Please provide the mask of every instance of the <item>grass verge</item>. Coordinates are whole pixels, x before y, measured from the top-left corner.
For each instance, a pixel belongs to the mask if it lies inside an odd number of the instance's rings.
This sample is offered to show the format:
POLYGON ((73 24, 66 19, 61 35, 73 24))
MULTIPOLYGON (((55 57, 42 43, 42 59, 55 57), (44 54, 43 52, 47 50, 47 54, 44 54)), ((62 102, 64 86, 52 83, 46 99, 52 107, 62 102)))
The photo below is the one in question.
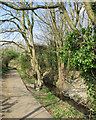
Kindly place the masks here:
MULTIPOLYGON (((66 102, 61 100, 58 98, 52 93, 47 89, 48 90, 44 89, 37 91, 36 90, 29 87, 28 89, 30 90, 33 95, 34 98, 38 100, 38 102, 40 102, 42 106, 46 108, 46 110, 55 118, 59 118, 57 119, 64 118, 68 118, 66 119, 70 118, 75 119, 79 118, 82 119, 86 119, 86 116, 82 113, 77 110, 66 102)), ((34 84, 34 80, 31 79, 25 76, 21 70, 17 70, 23 80, 31 84, 34 84)))
POLYGON ((80 112, 66 102, 63 101, 56 97, 54 94, 47 90, 42 90, 38 91, 35 91, 34 94, 36 95, 34 95, 37 100, 43 105, 41 106, 44 106, 49 113, 55 118, 59 118, 57 119, 64 118, 68 118, 66 119, 70 118, 74 118, 73 119, 77 118, 81 118, 82 119, 86 118, 83 113, 80 112), (37 92, 39 93, 36 93, 37 92))
POLYGON ((20 75, 21 79, 22 79, 26 82, 32 84, 36 83, 35 82, 35 80, 30 78, 23 73, 22 71, 17 69, 17 71, 20 75))

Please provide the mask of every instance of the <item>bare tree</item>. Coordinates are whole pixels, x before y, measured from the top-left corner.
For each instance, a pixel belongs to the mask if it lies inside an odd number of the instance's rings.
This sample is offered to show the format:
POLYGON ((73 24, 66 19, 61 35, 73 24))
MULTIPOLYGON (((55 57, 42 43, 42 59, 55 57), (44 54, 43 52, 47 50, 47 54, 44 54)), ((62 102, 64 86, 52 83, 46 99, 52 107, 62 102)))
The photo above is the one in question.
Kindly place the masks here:
MULTIPOLYGON (((58 51, 63 45, 64 44, 64 40, 65 34, 71 30, 75 30, 79 28, 83 27, 84 17, 80 18, 80 12, 83 6, 83 3, 73 2, 73 3, 69 1, 69 3, 63 2, 55 4, 53 2, 49 3, 45 3, 44 5, 39 5, 33 6, 34 2, 20 2, 12 4, 10 2, 6 2, 0 1, 1 5, 1 8, 3 4, 3 9, 8 12, 8 13, 2 16, 6 16, 9 14, 10 18, 0 20, 2 24, 7 22, 15 25, 16 26, 2 31, 2 33, 9 32, 19 32, 22 36, 24 39, 26 43, 28 52, 31 58, 31 63, 34 70, 37 74, 38 78, 38 83, 41 87, 41 80, 40 67, 36 58, 35 51, 33 36, 34 19, 34 15, 36 15, 40 20, 41 18, 42 22, 48 25, 54 37, 56 44, 56 52, 58 59, 58 63, 59 81, 61 86, 64 78, 64 73, 63 75, 64 68, 64 64, 59 60, 59 56, 58 51), (49 14, 48 19, 49 17, 51 21, 51 25, 49 21, 47 22, 38 15, 34 10, 41 9, 49 9, 49 14), (15 15, 11 13, 12 8, 16 13, 15 15), (57 11, 59 12, 59 16, 61 17, 58 17, 57 11), (6 5, 10 10, 5 8, 6 5), (54 9, 54 8, 60 8, 55 10, 54 9), (61 19, 58 19, 59 18, 61 19)), ((23 46, 24 45, 17 44, 16 42, 12 41, 2 41, 5 42, 13 43, 25 49, 23 46)), ((83 11, 83 15, 84 13, 86 11, 83 11)))
MULTIPOLYGON (((76 3, 68 1, 70 2, 66 3, 62 2, 64 3, 59 3, 60 5, 59 9, 52 9, 45 11, 40 15, 40 13, 36 13, 35 11, 35 15, 38 17, 39 21, 38 23, 41 28, 43 33, 44 33, 42 39, 44 36, 44 40, 46 38, 49 42, 54 40, 54 41, 56 45, 56 51, 55 51, 58 61, 58 79, 57 86, 61 88, 63 87, 64 80, 65 82, 66 80, 66 76, 68 76, 69 68, 69 61, 70 61, 68 58, 67 68, 65 71, 64 67, 64 63, 62 63, 61 59, 60 61, 59 51, 62 47, 64 51, 65 38, 66 34, 72 30, 74 30, 79 29, 86 26, 84 26, 85 19, 88 19, 84 17, 85 11, 83 4, 84 5, 83 3, 74 2, 76 3), (82 10, 82 14, 81 12, 82 10), (46 33, 47 31, 47 35, 46 33), (51 38, 50 36, 51 34, 51 38), (41 16, 43 17, 40 17, 41 16)), ((49 4, 54 5, 54 3, 52 2, 49 4)), ((68 51, 69 57, 70 55, 70 51, 68 51)), ((48 5, 48 3, 45 4, 48 5)))
MULTIPOLYGON (((48 9, 55 8, 59 7, 59 4, 47 6, 43 5, 38 5, 34 7, 33 4, 34 4, 31 0, 30 4, 29 2, 24 2, 24 1, 11 4, 10 2, 4 2, 0 1, 1 5, 1 8, 7 12, 8 13, 3 14, 3 16, 7 16, 5 18, 0 20, 1 23, 3 24, 7 22, 8 23, 12 23, 13 26, 11 27, 13 28, 5 29, 4 30, 0 32, 2 33, 15 32, 19 32, 22 36, 24 39, 27 46, 27 50, 29 55, 31 59, 31 63, 33 70, 37 73, 38 81, 38 85, 41 86, 42 84, 40 69, 40 67, 36 58, 35 51, 33 36, 34 19, 34 10, 40 9, 40 8, 44 9, 48 9), (11 10, 14 10, 15 14, 12 13, 11 10), (12 27, 14 26, 15 24, 15 27, 12 27), (8 7, 5 7, 6 6, 8 7)), ((4 43, 2 44, 9 43, 13 43, 19 47, 24 48, 22 49, 26 49, 22 46, 24 45, 18 44, 16 42, 12 41, 0 41, 4 43)))

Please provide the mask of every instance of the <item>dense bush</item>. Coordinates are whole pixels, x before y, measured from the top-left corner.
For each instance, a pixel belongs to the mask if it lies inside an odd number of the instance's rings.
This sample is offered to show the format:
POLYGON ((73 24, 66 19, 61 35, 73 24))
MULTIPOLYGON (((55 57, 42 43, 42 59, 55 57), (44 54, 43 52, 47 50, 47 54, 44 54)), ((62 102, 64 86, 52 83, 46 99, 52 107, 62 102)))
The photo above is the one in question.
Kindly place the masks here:
POLYGON ((67 67, 67 65, 65 64, 69 64, 70 68, 70 70, 76 70, 80 71, 81 74, 80 74, 85 80, 87 85, 88 91, 89 95, 90 93, 91 98, 92 99, 90 99, 93 104, 93 110, 96 111, 96 105, 95 107, 96 101, 96 35, 94 31, 96 31, 96 28, 88 27, 87 28, 83 28, 79 31, 80 30, 70 32, 66 37, 66 40, 64 48, 65 48, 65 51, 62 49, 59 50, 60 58, 64 63, 67 67), (68 59, 69 59, 69 63, 68 63, 68 59))
POLYGON ((21 57, 21 68, 24 73, 29 77, 32 77, 32 72, 31 59, 27 52, 22 52, 21 57))
POLYGON ((15 51, 8 49, 6 49, 2 51, 2 65, 8 67, 8 62, 9 64, 10 60, 17 58, 19 55, 19 53, 15 51))
POLYGON ((6 48, 7 49, 3 49, 2 52, 2 73, 4 73, 8 71, 8 66, 9 62, 13 59, 17 59, 15 58, 19 57, 19 53, 13 50, 6 48))
POLYGON ((38 60, 39 64, 41 68, 41 73, 45 73, 44 72, 49 70, 52 69, 53 70, 57 68, 57 60, 56 53, 54 52, 56 48, 54 45, 55 44, 51 44, 47 46, 45 45, 35 45, 36 52, 36 56, 38 60))

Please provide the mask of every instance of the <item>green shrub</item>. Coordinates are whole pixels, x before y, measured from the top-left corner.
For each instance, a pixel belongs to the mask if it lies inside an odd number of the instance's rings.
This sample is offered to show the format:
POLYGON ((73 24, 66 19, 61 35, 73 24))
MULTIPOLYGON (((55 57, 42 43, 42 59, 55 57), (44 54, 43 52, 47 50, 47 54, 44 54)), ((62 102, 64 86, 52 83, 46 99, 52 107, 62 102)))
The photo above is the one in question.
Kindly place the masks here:
POLYGON ((33 77, 32 72, 31 59, 29 55, 25 52, 24 51, 21 55, 21 69, 26 75, 26 76, 30 78, 32 75, 33 77))
POLYGON ((2 50, 2 74, 7 72, 8 70, 8 66, 9 62, 13 59, 15 59, 19 57, 19 53, 13 50, 7 48, 7 49, 2 50))
POLYGON ((60 58, 65 65, 66 67, 69 63, 70 70, 79 70, 80 72, 81 77, 83 77, 84 78, 88 88, 88 93, 90 94, 91 98, 92 99, 90 99, 93 105, 93 111, 96 111, 96 105, 95 107, 96 103, 96 37, 95 30, 96 32, 96 27, 92 28, 93 27, 86 27, 88 28, 83 28, 80 30, 73 31, 69 33, 66 37, 65 48, 65 52, 62 47, 59 51, 60 58), (68 64, 68 60, 69 58, 69 62, 68 64))

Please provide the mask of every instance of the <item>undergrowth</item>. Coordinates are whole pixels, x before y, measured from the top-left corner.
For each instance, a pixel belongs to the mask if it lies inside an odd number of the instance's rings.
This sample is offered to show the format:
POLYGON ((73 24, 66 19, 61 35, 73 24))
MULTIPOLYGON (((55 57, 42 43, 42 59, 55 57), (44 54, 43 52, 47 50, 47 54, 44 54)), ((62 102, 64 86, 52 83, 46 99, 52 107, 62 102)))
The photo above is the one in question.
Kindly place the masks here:
MULTIPOLYGON (((38 91, 34 90, 36 89, 31 89, 32 94, 33 92, 33 97, 39 101, 43 107, 45 107, 48 112, 55 118, 59 118, 57 119, 64 118, 68 118, 66 119, 70 118, 74 119, 75 118, 86 119, 86 116, 82 113, 77 110, 66 102, 63 101, 58 98, 52 93, 47 89, 46 91, 46 89, 42 89, 38 91)), ((21 77, 23 79, 27 82, 33 84, 34 84, 33 80, 29 78, 26 77, 21 70, 17 70, 21 77)))

